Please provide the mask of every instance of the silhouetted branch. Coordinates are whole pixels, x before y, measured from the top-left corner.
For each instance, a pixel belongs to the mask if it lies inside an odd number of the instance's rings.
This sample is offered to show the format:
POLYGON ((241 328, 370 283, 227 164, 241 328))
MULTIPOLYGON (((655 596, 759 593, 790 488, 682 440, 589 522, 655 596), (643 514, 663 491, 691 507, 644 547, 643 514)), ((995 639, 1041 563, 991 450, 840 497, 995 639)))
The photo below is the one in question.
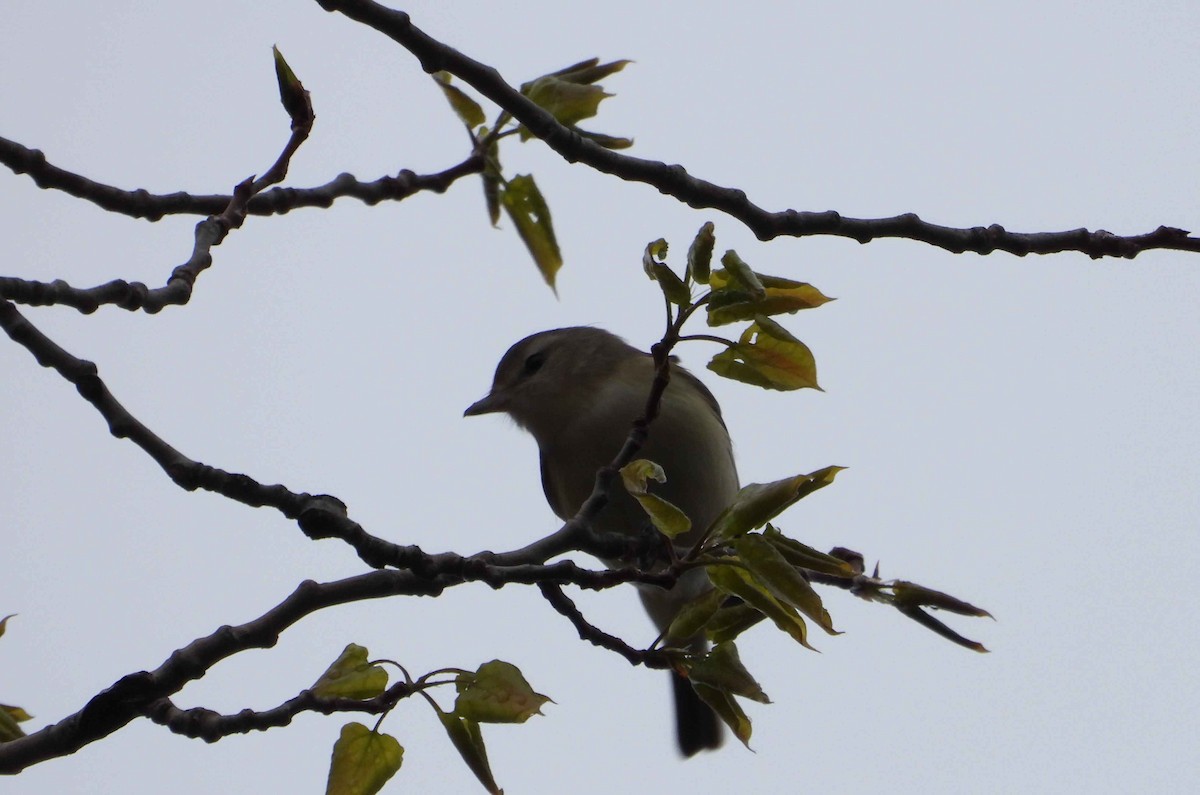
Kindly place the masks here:
POLYGON ((663 652, 648 650, 639 650, 627 644, 619 638, 603 631, 588 622, 572 601, 557 584, 543 583, 538 586, 542 594, 555 610, 569 619, 578 631, 580 638, 602 648, 618 653, 634 665, 643 665, 650 668, 669 669, 671 665, 667 656, 663 652))
MULTIPOLYGON (((508 582, 571 584, 587 588, 606 588, 631 581, 654 582, 668 586, 674 581, 669 575, 652 575, 634 570, 588 571, 568 561, 543 566, 491 567, 481 561, 467 562, 462 573, 448 574, 435 571, 423 576, 410 571, 380 570, 328 583, 304 582, 282 602, 258 618, 236 627, 224 626, 172 653, 157 669, 129 674, 90 700, 79 712, 29 735, 0 744, 0 774, 13 774, 33 764, 72 753, 114 732, 140 716, 149 716, 161 723, 178 722, 171 729, 208 739, 234 732, 282 725, 301 710, 344 711, 351 709, 350 700, 308 699, 304 694, 270 711, 225 717, 204 711, 186 714, 164 701, 191 681, 201 678, 217 663, 245 650, 273 648, 284 630, 316 611, 344 604, 399 595, 435 596, 448 588, 474 580, 485 581, 497 588, 508 582)), ((634 662, 654 667, 666 667, 656 652, 636 652, 634 662)), ((386 699, 380 697, 377 710, 369 704, 360 711, 373 712, 385 709, 386 699)), ((453 568, 455 555, 440 556, 453 568)), ((408 692, 388 690, 397 700, 408 692)))
POLYGON ((800 237, 823 235, 845 237, 863 243, 882 238, 902 238, 922 242, 956 253, 970 252, 985 255, 999 250, 1019 256, 1077 251, 1096 259, 1109 256, 1131 258, 1146 250, 1163 249, 1200 252, 1200 238, 1190 237, 1187 231, 1165 226, 1141 235, 1119 236, 1103 230, 1078 229, 1059 232, 1033 233, 1009 232, 998 224, 958 229, 926 222, 913 213, 878 219, 848 218, 834 211, 819 212, 787 210, 772 212, 758 206, 740 189, 725 187, 691 176, 683 166, 625 155, 606 149, 564 126, 506 82, 496 69, 477 61, 428 35, 413 25, 409 15, 368 0, 316 0, 326 10, 337 11, 385 34, 413 54, 427 73, 444 70, 460 78, 509 113, 568 162, 580 162, 621 179, 648 184, 694 208, 713 208, 738 219, 763 241, 782 236, 800 237))
MULTIPOLYGON (((0 280, 0 298, 8 297, 10 290, 17 298, 24 293, 40 304, 56 303, 56 298, 64 298, 64 302, 87 313, 96 310, 99 298, 105 298, 129 310, 141 308, 153 314, 168 305, 184 305, 190 300, 193 287, 200 273, 212 264, 211 249, 221 243, 230 230, 240 228, 245 219, 247 202, 255 195, 285 177, 291 158, 308 136, 313 122, 312 110, 305 94, 301 115, 293 120, 289 139, 272 165, 261 178, 249 177, 238 184, 220 214, 210 216, 196 225, 193 250, 189 260, 173 270, 164 287, 152 290, 139 283, 112 282, 90 291, 73 290, 66 282, 60 280, 48 285, 8 278, 0 280)), ((0 138, 1 143, 17 146, 0 138)))
POLYGON ((259 711, 244 709, 233 715, 224 715, 203 707, 180 709, 168 698, 159 699, 148 706, 145 712, 146 717, 180 735, 211 743, 234 734, 241 734, 289 725, 296 716, 305 712, 314 712, 327 715, 339 712, 354 712, 368 714, 381 714, 418 689, 406 682, 400 680, 377 697, 365 699, 319 697, 310 690, 306 690, 276 707, 259 711))
MULTIPOLYGON (((182 214, 205 215, 220 213, 231 201, 231 195, 199 195, 183 192, 152 194, 143 189, 126 190, 103 184, 50 164, 41 151, 28 148, 0 136, 0 162, 17 174, 28 174, 40 188, 60 190, 93 203, 105 210, 136 218, 158 221, 165 216, 182 214)), ((372 181, 360 181, 351 174, 343 173, 324 185, 307 188, 273 188, 254 195, 246 205, 246 214, 265 216, 287 213, 295 209, 311 207, 327 208, 340 198, 355 198, 371 206, 384 201, 399 201, 422 191, 443 193, 460 177, 483 172, 483 157, 474 154, 462 162, 441 172, 419 175, 405 168, 395 176, 385 176, 372 181)))

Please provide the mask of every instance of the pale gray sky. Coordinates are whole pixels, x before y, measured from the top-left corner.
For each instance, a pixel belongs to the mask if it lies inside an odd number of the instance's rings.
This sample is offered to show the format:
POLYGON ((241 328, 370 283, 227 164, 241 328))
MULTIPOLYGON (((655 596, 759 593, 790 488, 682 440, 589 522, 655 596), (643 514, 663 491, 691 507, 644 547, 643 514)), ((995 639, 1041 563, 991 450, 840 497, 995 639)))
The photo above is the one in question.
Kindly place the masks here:
MULTIPOLYGON (((114 394, 155 431, 192 458, 294 489, 337 494, 369 532, 433 551, 513 548, 558 526, 542 500, 533 442, 501 418, 461 419, 510 342, 537 329, 584 323, 603 325, 645 349, 661 334, 660 298, 640 270, 642 246, 661 235, 681 253, 701 222, 716 221, 719 251, 732 247, 759 270, 809 281, 839 301, 784 321, 815 350, 825 393, 773 394, 704 376, 723 404, 745 481, 764 481, 837 463, 851 469, 782 518, 787 532, 818 547, 853 546, 892 575, 944 589, 990 609, 999 621, 950 620, 994 651, 985 657, 955 647, 886 609, 831 592, 826 602, 844 636, 817 638, 818 656, 763 628, 742 642, 742 657, 776 703, 750 706, 756 754, 734 746, 683 764, 674 753, 666 678, 589 646, 529 588, 458 587, 440 599, 397 599, 326 612, 285 633, 277 649, 238 656, 183 691, 177 702, 225 711, 271 707, 308 686, 349 641, 420 671, 508 659, 557 702, 523 727, 486 727, 494 773, 508 792, 954 792, 1186 790, 1200 774, 1196 618, 1188 579, 1199 566, 1200 258, 1167 252, 1098 263, 1083 257, 954 256, 913 242, 812 239, 760 243, 734 221, 564 162, 533 142, 503 152, 510 173, 533 172, 550 201, 566 258, 557 301, 539 279, 512 230, 487 227, 478 182, 370 209, 354 201, 249 222, 220 246, 190 305, 156 315, 24 308, 29 318, 70 352, 96 361, 114 394)), ((633 59, 593 128, 637 138, 633 154, 683 163, 696 175, 745 189, 759 205, 871 217, 911 211, 940 224, 1046 231, 1088 226, 1131 235, 1164 224, 1200 228, 1196 3, 614 3, 412 3, 414 23, 519 82, 590 56, 633 59)), ((381 35, 305 2, 7 3, 0 32, 0 134, 45 151, 52 163, 120 187, 219 193, 270 164, 288 135, 269 56, 277 43, 313 95, 318 121, 287 182, 310 187, 347 170, 366 180, 403 169, 438 172, 466 155, 463 132, 413 58, 381 35)), ((0 490, 5 508, 0 614, 19 613, 0 642, 0 699, 36 714, 31 730, 69 714, 125 673, 154 667, 191 639, 262 614, 306 578, 329 580, 362 570, 338 542, 311 542, 279 514, 176 488, 142 451, 117 440, 68 384, 11 343, 0 345, 0 490)), ((342 717, 303 716, 292 727, 204 746, 142 720, 100 743, 3 782, 5 793, 320 792, 342 717)), ((92 285, 117 277, 159 285, 190 252, 194 217, 131 221, 10 174, 0 178, 5 275, 92 285)), ((383 724, 408 750, 389 792, 469 792, 477 789, 424 704, 405 703, 383 724)), ((653 637, 631 591, 580 597, 591 620, 638 643, 653 637)), ((698 372, 713 349, 699 345, 680 354, 698 372)))

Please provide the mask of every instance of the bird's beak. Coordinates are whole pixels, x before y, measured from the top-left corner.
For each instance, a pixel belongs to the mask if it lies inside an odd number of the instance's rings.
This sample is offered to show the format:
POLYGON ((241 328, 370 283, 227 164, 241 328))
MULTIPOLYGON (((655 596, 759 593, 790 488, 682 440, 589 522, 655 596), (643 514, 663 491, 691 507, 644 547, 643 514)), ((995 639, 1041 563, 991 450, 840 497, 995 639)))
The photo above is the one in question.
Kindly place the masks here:
POLYGON ((463 416, 475 416, 484 414, 501 412, 505 410, 503 397, 495 392, 491 392, 478 401, 474 403, 465 410, 463 416))

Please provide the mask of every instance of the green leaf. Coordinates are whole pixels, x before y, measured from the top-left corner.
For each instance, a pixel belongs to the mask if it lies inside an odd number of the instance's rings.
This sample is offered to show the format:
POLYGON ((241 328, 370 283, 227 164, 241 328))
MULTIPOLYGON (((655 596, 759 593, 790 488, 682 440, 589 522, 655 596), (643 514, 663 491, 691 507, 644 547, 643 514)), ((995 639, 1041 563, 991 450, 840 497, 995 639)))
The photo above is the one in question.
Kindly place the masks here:
POLYGON ((832 621, 819 596, 805 577, 796 570, 772 544, 760 535, 748 534, 734 540, 733 546, 738 557, 757 580, 766 586, 775 596, 796 609, 823 628, 830 635, 842 634, 833 628, 832 621))
POLYGON ((905 581, 899 580, 890 584, 892 594, 890 601, 901 613, 956 644, 980 653, 987 653, 988 649, 978 642, 969 639, 961 635, 936 618, 925 612, 921 607, 930 607, 972 617, 992 617, 989 612, 948 594, 905 581))
POLYGON ((562 265, 562 257, 555 237, 549 209, 532 176, 528 175, 518 175, 508 182, 501 192, 501 202, 534 260, 545 281, 554 291, 556 275, 562 265))
POLYGON ((765 484, 752 483, 740 489, 734 499, 716 519, 710 532, 711 539, 717 541, 731 540, 766 524, 803 497, 832 483, 835 477, 845 467, 829 466, 806 475, 798 475, 765 484))
POLYGON ((800 542, 783 535, 780 531, 768 523, 762 536, 775 547, 791 565, 836 577, 853 578, 858 572, 847 561, 819 551, 800 542))
MULTIPOLYGON (((22 708, 9 705, 0 704, 0 743, 10 741, 26 735, 17 723, 28 720, 32 717, 22 708)), ((0 619, 0 636, 4 635, 8 621, 17 614, 10 614, 0 619)))
POLYGON ((461 674, 456 681, 459 692, 455 706, 455 714, 473 721, 483 723, 522 723, 535 714, 541 714, 540 707, 550 700, 547 696, 534 692, 517 667, 507 662, 494 660, 484 664, 473 674, 461 674))
POLYGON ((594 57, 551 73, 548 76, 575 83, 588 84, 596 82, 620 71, 633 61, 625 59, 599 65, 599 58, 594 57))
POLYGON ((662 262, 668 253, 669 245, 665 239, 660 238, 646 245, 643 256, 642 261, 644 271, 649 278, 655 279, 654 267, 662 262))
POLYGON ((690 278, 701 284, 708 284, 710 280, 711 260, 715 242, 715 225, 710 221, 702 225, 688 250, 686 274, 690 278))
POLYGON ((314 694, 321 697, 342 697, 354 699, 368 699, 379 695, 386 690, 388 683, 388 674, 382 667, 368 663, 368 649, 352 643, 346 646, 338 658, 321 676, 311 689, 314 694))
POLYGON ((978 642, 969 639, 961 635, 936 618, 925 612, 916 606, 896 606, 900 612, 941 636, 961 646, 980 653, 988 653, 988 649, 978 642))
MULTIPOLYGON (((576 126, 579 121, 596 115, 599 103, 612 95, 604 91, 596 82, 621 70, 631 61, 623 60, 600 64, 598 58, 591 58, 528 82, 521 86, 521 93, 551 114, 561 124, 574 128, 581 136, 609 149, 624 149, 633 145, 632 139, 582 130, 576 126)), ((527 127, 522 125, 518 129, 521 141, 534 137, 527 127)))
POLYGON ((394 737, 373 731, 359 723, 353 722, 343 726, 340 736, 333 749, 326 791, 326 795, 372 795, 380 791, 384 785, 401 767, 403 756, 403 749, 394 737))
POLYGON ((787 333, 773 321, 763 316, 759 316, 742 334, 738 342, 715 356, 708 364, 709 369, 721 376, 769 389, 788 391, 803 388, 821 389, 817 382, 815 359, 807 346, 787 333))
POLYGON ((452 75, 445 71, 437 71, 431 75, 454 111, 467 127, 468 129, 473 130, 485 124, 486 118, 482 107, 472 98, 460 89, 451 83, 452 75))
POLYGON ((293 127, 311 125, 314 117, 309 94, 288 64, 276 45, 273 49, 274 62, 281 103, 291 119, 293 127))
POLYGON ((668 538, 674 539, 688 532, 691 528, 691 520, 682 510, 670 502, 656 495, 650 494, 633 495, 647 514, 658 531, 668 538))
POLYGON ((18 707, 4 705, 0 705, 0 743, 8 742, 26 736, 24 732, 17 723, 28 720, 32 717, 24 710, 18 707))
POLYGON ((588 131, 579 128, 575 128, 577 133, 581 136, 592 141, 602 147, 612 150, 622 150, 632 147, 634 143, 633 139, 626 137, 621 137, 588 131))
POLYGON ((625 489, 632 495, 647 494, 649 480, 661 483, 666 482, 666 474, 662 467, 656 463, 646 459, 637 459, 622 467, 619 471, 625 489))
POLYGON ((488 792, 494 795, 504 795, 497 784, 491 771, 479 723, 452 713, 443 712, 435 706, 438 716, 452 743, 468 767, 488 792))
POLYGON ((658 282, 665 296, 671 303, 681 306, 688 306, 691 302, 691 292, 685 283, 665 263, 655 263, 652 278, 658 282))
POLYGON ((735 603, 722 606, 709 621, 706 627, 706 636, 710 641, 717 643, 734 640, 744 632, 762 621, 765 617, 762 613, 739 600, 731 600, 735 603))
POLYGON ((691 292, 687 285, 663 262, 667 255, 667 241, 659 238, 646 246, 646 250, 642 254, 642 268, 652 280, 658 282, 662 292, 671 303, 685 306, 691 303, 691 292))
POLYGON ((664 643, 668 646, 684 644, 701 633, 707 624, 715 616, 727 596, 716 589, 709 589, 683 606, 669 626, 664 635, 664 643))
POLYGON ((712 273, 711 283, 713 290, 707 309, 707 320, 710 327, 752 319, 759 315, 768 316, 818 307, 832 300, 810 284, 760 274, 756 274, 764 289, 763 297, 758 298, 727 270, 721 269, 712 273))
POLYGON ((711 686, 725 692, 765 704, 772 703, 758 683, 741 662, 735 643, 731 642, 719 643, 705 655, 696 660, 684 662, 690 682, 711 686))
POLYGON ((730 729, 734 736, 748 748, 752 730, 750 720, 731 695, 713 687, 698 683, 694 683, 693 688, 702 700, 710 706, 713 710, 730 729))
POLYGON ((638 459, 623 467, 620 472, 625 488, 640 504, 658 530, 667 537, 672 539, 687 532, 691 527, 691 521, 683 511, 665 499, 648 493, 648 480, 652 479, 658 482, 665 482, 666 476, 661 466, 645 459, 638 459))
POLYGON ((968 616, 994 618, 989 612, 948 594, 907 581, 897 580, 890 585, 893 593, 893 603, 900 607, 930 607, 968 616))
POLYGON ((723 255, 721 261, 730 277, 739 286, 750 293, 754 300, 762 300, 766 295, 765 289, 758 276, 740 257, 732 248, 723 255))
POLYGON ((667 300, 678 305, 685 306, 691 303, 691 292, 685 283, 662 261, 666 256, 668 249, 668 245, 666 241, 660 238, 647 245, 642 260, 644 271, 650 279, 658 282, 667 300))
POLYGON ((806 648, 816 651, 807 641, 807 629, 803 618, 790 606, 779 601, 766 588, 740 567, 733 565, 711 565, 706 568, 713 585, 725 593, 738 597, 772 621, 780 629, 806 648))
POLYGON ((494 228, 498 225, 500 217, 502 183, 499 179, 491 175, 485 173, 481 176, 486 206, 490 223, 494 228))
MULTIPOLYGON (((600 102, 613 95, 606 92, 599 86, 575 82, 550 75, 546 75, 522 86, 521 93, 533 102, 548 112, 560 123, 566 126, 573 126, 584 119, 590 118, 596 115, 600 102)), ((522 142, 534 136, 528 129, 521 125, 519 134, 522 142)))
MULTIPOLYGON (((485 152, 485 165, 481 177, 489 220, 493 228, 497 227, 500 219, 501 208, 502 168, 500 163, 498 141, 493 140, 485 152)), ((479 137, 482 141, 489 133, 487 126, 479 128, 479 137)))
POLYGON ((0 711, 6 714, 14 720, 18 722, 24 722, 32 719, 33 716, 28 713, 25 709, 12 705, 0 704, 0 711))

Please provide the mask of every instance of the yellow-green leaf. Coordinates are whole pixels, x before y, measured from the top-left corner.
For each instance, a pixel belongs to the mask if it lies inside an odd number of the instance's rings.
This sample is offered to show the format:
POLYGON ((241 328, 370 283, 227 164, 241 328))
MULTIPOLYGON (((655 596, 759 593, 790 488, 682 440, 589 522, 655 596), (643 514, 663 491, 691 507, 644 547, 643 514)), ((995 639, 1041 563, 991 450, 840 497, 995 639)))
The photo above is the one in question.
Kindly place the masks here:
POLYGON ((780 336, 781 327, 768 318, 761 316, 744 331, 738 342, 715 356, 708 364, 709 369, 721 376, 769 389, 788 391, 803 388, 821 389, 817 382, 815 359, 806 345, 795 338, 785 339, 780 336))
POLYGON ((805 577, 799 573, 769 541, 757 534, 747 534, 735 540, 733 546, 739 558, 759 582, 765 585, 778 598, 790 605, 815 622, 831 635, 841 634, 833 628, 831 618, 820 597, 805 577))
POLYGON ((31 718, 22 708, 0 705, 0 743, 8 742, 26 735, 17 723, 31 718))
POLYGON ((486 206, 490 223, 494 228, 499 224, 501 203, 500 197, 502 188, 500 180, 493 176, 485 173, 481 177, 482 181, 486 206))
POLYGON ((468 767, 488 792, 494 795, 502 795, 502 791, 496 782, 491 771, 481 731, 478 723, 453 713, 447 713, 435 708, 439 718, 452 743, 468 767))
POLYGON ((665 264, 661 263, 655 263, 653 277, 659 284, 668 301, 679 306, 688 306, 691 302, 691 293, 684 281, 665 264))
POLYGON ((449 72, 439 71, 431 75, 454 111, 469 129, 473 130, 486 123, 486 118, 482 107, 472 98, 456 86, 452 85, 451 80, 452 76, 449 72))
POLYGON ((632 61, 625 59, 599 65, 599 58, 594 57, 559 70, 548 75, 570 82, 584 84, 594 83, 621 70, 632 61))
POLYGON ((741 488, 734 499, 715 521, 710 535, 713 540, 730 540, 766 524, 800 499, 831 483, 838 472, 842 471, 844 467, 830 466, 806 475, 799 475, 764 484, 753 483, 741 488))
POLYGON ((700 634, 717 612, 726 598, 725 594, 715 589, 709 589, 683 606, 672 621, 664 635, 664 643, 669 646, 683 644, 700 634))
POLYGON ((710 641, 717 643, 734 640, 744 632, 762 621, 765 617, 762 613, 739 600, 732 600, 736 603, 722 606, 707 623, 706 630, 706 636, 710 641))
POLYGON ((775 547, 791 565, 837 577, 852 578, 858 573, 847 561, 819 551, 807 545, 783 535, 780 531, 768 523, 762 536, 775 547))
POLYGON ((554 232, 549 209, 532 176, 528 175, 518 175, 508 182, 501 192, 501 201, 547 284, 554 290, 556 275, 562 265, 562 258, 554 232))
MULTIPOLYGON (((485 154, 485 163, 484 170, 481 176, 486 206, 490 223, 494 228, 499 224, 501 210, 502 168, 500 163, 498 142, 493 139, 485 154)), ((489 131, 485 125, 479 129, 479 139, 487 138, 489 131)))
POLYGON ((740 567, 732 565, 712 565, 707 567, 708 574, 714 586, 726 593, 741 598, 744 602, 760 612, 800 644, 815 651, 816 649, 807 643, 807 629, 803 618, 791 607, 775 598, 766 588, 740 567))
POLYGON ((718 716, 730 729, 734 736, 748 748, 752 730, 751 723, 745 713, 736 702, 733 696, 716 688, 694 682, 693 687, 697 694, 705 703, 709 705, 718 716))
POLYGON ((766 296, 765 289, 758 276, 740 257, 733 249, 726 251, 722 257, 721 262, 729 276, 740 288, 749 292, 754 300, 762 300, 766 296))
MULTIPOLYGON (((600 102, 613 95, 604 91, 600 86, 575 82, 551 75, 546 75, 522 86, 522 93, 533 102, 551 114, 557 121, 566 126, 573 126, 582 120, 596 115, 600 102)), ((533 134, 523 125, 520 129, 520 140, 528 140, 533 134)))
POLYGON ((394 737, 373 731, 360 723, 353 722, 343 726, 340 736, 333 749, 326 791, 326 795, 375 795, 384 785, 401 767, 403 756, 403 749, 394 737))
POLYGON ((988 653, 989 650, 980 643, 972 640, 961 635, 936 618, 930 615, 914 605, 902 606, 897 605, 897 609, 903 614, 943 637, 961 646, 980 653, 988 653))
POLYGON ((653 480, 660 483, 666 482, 666 474, 662 467, 655 462, 645 459, 637 459, 622 467, 619 471, 624 487, 629 493, 634 495, 647 493, 648 481, 653 480))
POLYGON ((727 270, 720 269, 712 273, 711 282, 713 290, 707 309, 707 320, 710 327, 751 319, 761 315, 765 316, 794 312, 817 307, 835 299, 827 297, 817 288, 809 284, 761 274, 756 274, 763 286, 764 294, 760 300, 727 270))
POLYGON ((313 121, 313 111, 309 94, 288 64, 277 46, 273 48, 274 63, 281 103, 292 120, 293 127, 309 124, 313 121))
POLYGON ((642 261, 644 271, 649 278, 655 279, 654 266, 664 260, 668 252, 669 245, 665 239, 660 238, 646 245, 643 256, 642 261))
POLYGON ((703 684, 764 704, 772 703, 758 683, 741 662, 735 643, 730 641, 717 644, 706 654, 698 659, 684 662, 690 681, 703 684))
POLYGON ((658 464, 645 459, 638 459, 623 467, 620 472, 625 488, 640 504, 658 530, 669 538, 674 538, 687 532, 691 527, 691 521, 682 510, 665 499, 648 493, 648 479, 664 483, 667 475, 658 464))
POLYGON ((0 711, 6 714, 14 720, 18 722, 24 722, 32 719, 33 716, 28 713, 25 709, 12 705, 0 704, 0 711))
POLYGON ((576 127, 576 131, 581 136, 590 140, 602 147, 612 150, 620 150, 632 147, 634 143, 633 139, 626 137, 613 136, 605 134, 588 131, 576 127))
POLYGON ((314 694, 321 697, 342 697, 356 699, 368 699, 379 695, 386 690, 388 683, 388 673, 380 666, 368 663, 368 649, 352 643, 346 646, 335 662, 324 672, 311 689, 314 694))
POLYGON ((455 714, 473 721, 483 723, 522 723, 535 714, 540 714, 540 707, 550 700, 547 696, 534 692, 517 667, 504 661, 494 660, 484 664, 473 674, 460 675, 456 682, 459 692, 455 706, 455 714))
POLYGON ((691 520, 681 509, 668 501, 656 495, 650 494, 635 494, 634 496, 648 516, 657 530, 669 538, 673 539, 686 533, 691 529, 691 520))
POLYGON ((657 281, 668 301, 678 305, 685 306, 691 303, 690 289, 663 261, 668 253, 668 245, 666 241, 660 238, 647 245, 642 260, 645 273, 653 280, 657 281))
POLYGON ((702 225, 689 248, 687 258, 687 275, 698 283, 705 284, 710 283, 711 260, 715 242, 715 226, 710 220, 702 225))
POLYGON ((989 612, 948 594, 907 581, 897 580, 891 584, 894 604, 905 607, 912 606, 930 607, 972 617, 993 617, 989 612))

